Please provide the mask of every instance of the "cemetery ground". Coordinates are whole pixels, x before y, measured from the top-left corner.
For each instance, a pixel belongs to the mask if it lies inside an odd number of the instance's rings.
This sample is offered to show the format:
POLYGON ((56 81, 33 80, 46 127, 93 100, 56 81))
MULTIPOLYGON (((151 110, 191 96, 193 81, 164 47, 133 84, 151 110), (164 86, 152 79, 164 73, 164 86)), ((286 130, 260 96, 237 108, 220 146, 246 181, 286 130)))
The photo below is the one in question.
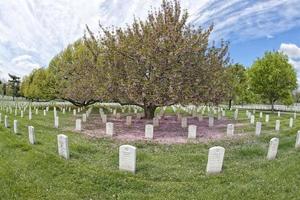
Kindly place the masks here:
MULTIPOLYGON (((282 113, 279 118, 276 113, 270 115, 270 122, 266 125, 264 116, 260 121, 263 123, 261 136, 255 136, 255 125, 249 125, 250 119, 246 118, 245 110, 239 110, 239 120, 233 123, 244 125, 235 126, 235 135, 231 137, 226 137, 198 142, 189 141, 185 143, 173 144, 163 144, 156 142, 142 140, 128 141, 105 137, 101 138, 90 137, 80 132, 73 131, 75 124, 75 118, 72 112, 59 113, 59 129, 54 128, 53 110, 51 108, 45 117, 41 109, 36 116, 33 109, 32 120, 28 120, 28 113, 24 114, 24 118, 7 113, 2 109, 2 118, 7 114, 9 118, 10 128, 4 128, 3 119, 0 128, 0 199, 299 199, 300 195, 299 187, 300 183, 300 152, 295 149, 296 134, 300 127, 300 116, 295 119, 293 128, 289 128, 289 120, 293 113, 282 113), (137 147, 137 170, 135 174, 118 171, 119 145, 129 144, 137 147), (206 169, 208 149, 214 146, 221 146, 225 148, 225 155, 222 173, 216 175, 206 175, 206 169), (57 134, 66 134, 69 139, 70 159, 66 160, 58 156, 57 147, 57 134), (278 137, 280 140, 276 159, 270 161, 266 159, 269 142, 272 137, 278 137), (36 135, 37 144, 31 145, 28 140, 28 125, 34 126, 36 135), (18 134, 13 133, 13 119, 18 119, 18 134), (275 119, 281 119, 280 132, 275 131, 275 119)), ((232 121, 233 111, 226 111, 226 117, 232 121)), ((99 115, 98 110, 94 108, 92 115, 99 115)), ((259 118, 259 110, 255 114, 256 122, 259 118)), ((222 128, 224 135, 226 135, 226 128, 222 128)), ((79 113, 77 118, 82 117, 79 113)))

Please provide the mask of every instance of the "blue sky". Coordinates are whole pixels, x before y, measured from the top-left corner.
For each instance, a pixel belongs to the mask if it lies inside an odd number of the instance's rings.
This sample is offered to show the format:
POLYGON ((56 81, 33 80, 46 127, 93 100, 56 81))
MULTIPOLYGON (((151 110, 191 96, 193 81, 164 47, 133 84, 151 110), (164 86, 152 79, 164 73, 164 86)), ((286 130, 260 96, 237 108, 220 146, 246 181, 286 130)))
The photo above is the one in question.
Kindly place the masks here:
MULTIPOLYGON (((29 73, 33 69, 47 66, 52 57, 58 53, 69 44, 81 37, 87 23, 95 32, 98 28, 98 21, 107 26, 122 26, 132 21, 134 15, 142 19, 146 17, 147 13, 151 6, 156 7, 160 6, 161 0, 73 0, 0 0, 0 77, 7 78, 7 72, 22 76, 29 73)), ((300 78, 300 0, 180 0, 182 7, 188 10, 190 15, 189 23, 199 26, 207 27, 211 22, 215 25, 211 40, 218 41, 222 38, 230 42, 230 48, 231 60, 250 66, 257 57, 261 57, 266 50, 279 50, 288 55, 290 63, 296 68, 298 75, 298 81, 300 78)))

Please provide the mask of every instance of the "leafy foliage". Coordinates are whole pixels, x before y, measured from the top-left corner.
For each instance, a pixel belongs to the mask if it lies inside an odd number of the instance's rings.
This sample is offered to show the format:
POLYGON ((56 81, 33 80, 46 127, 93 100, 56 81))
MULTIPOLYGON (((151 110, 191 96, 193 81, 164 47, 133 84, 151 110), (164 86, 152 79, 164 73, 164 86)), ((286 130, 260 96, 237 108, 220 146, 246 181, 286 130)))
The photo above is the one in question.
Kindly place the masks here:
POLYGON ((203 103, 212 103, 216 104, 221 102, 225 95, 224 89, 225 85, 222 79, 227 61, 227 43, 221 42, 221 47, 209 46, 208 42, 209 36, 213 28, 212 26, 205 30, 200 27, 197 29, 187 24, 188 12, 183 12, 178 1, 163 1, 161 8, 157 10, 151 10, 148 15, 145 21, 135 19, 132 25, 125 28, 107 29, 100 25, 103 36, 97 40, 92 32, 88 28, 92 41, 87 43, 96 61, 99 56, 104 55, 104 64, 109 72, 108 79, 109 84, 110 98, 122 104, 133 104, 144 108, 146 117, 151 119, 156 108, 160 106, 166 106, 180 103, 185 104, 192 103, 196 104, 203 103))
POLYGON ((256 94, 260 95, 262 99, 268 100, 272 105, 272 109, 275 102, 279 100, 285 103, 291 103, 292 97, 292 91, 297 88, 296 74, 295 70, 288 62, 288 57, 279 52, 266 52, 263 58, 257 59, 254 63, 249 71, 250 80, 251 88, 256 94))

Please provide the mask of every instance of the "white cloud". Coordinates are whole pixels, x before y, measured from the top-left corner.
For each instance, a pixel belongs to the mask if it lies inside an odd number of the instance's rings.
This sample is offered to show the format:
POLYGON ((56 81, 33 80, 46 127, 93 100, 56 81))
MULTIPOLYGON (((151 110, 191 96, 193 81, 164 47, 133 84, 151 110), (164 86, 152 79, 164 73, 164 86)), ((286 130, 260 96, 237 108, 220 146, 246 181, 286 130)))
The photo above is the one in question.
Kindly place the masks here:
POLYGON ((300 83, 300 46, 299 48, 296 44, 286 43, 282 43, 280 46, 279 51, 284 53, 284 54, 288 56, 289 60, 289 62, 296 70, 297 71, 297 75, 298 83, 300 83))
MULTIPOLYGON (((0 0, 0 60, 3 64, 0 68, 2 75, 8 72, 15 72, 22 75, 29 73, 31 69, 40 66, 46 66, 53 56, 59 52, 70 43, 76 40, 83 35, 86 23, 95 31, 98 30, 98 21, 107 26, 122 26, 132 21, 134 15, 140 18, 145 18, 151 6, 156 7, 160 6, 161 0, 88 0, 75 0, 77 1, 63 0, 58 1, 46 0, 41 1, 33 0, 0 0), (25 55, 31 56, 17 63, 13 62, 25 55)), ((190 12, 190 22, 196 25, 207 25, 215 22, 215 28, 212 38, 219 40, 220 38, 229 39, 233 42, 253 38, 265 37, 271 38, 277 34, 295 27, 300 26, 300 7, 299 0, 271 0, 265 1, 255 0, 225 0, 221 1, 217 0, 181 0, 182 7, 190 12)))
POLYGON ((300 46, 299 48, 296 44, 288 43, 282 43, 280 46, 280 51, 285 53, 285 54, 289 56, 289 58, 294 59, 300 59, 300 46))

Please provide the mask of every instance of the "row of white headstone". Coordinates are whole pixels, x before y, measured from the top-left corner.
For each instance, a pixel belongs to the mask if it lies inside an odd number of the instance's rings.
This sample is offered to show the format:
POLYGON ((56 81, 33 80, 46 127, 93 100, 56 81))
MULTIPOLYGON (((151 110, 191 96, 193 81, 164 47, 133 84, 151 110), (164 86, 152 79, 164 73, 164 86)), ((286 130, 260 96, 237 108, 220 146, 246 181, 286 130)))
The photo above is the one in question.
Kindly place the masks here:
MULTIPOLYGON (((134 173, 136 172, 136 166, 137 148, 133 146, 129 145, 123 145, 119 147, 119 169, 123 171, 128 171, 134 173)), ((208 155, 208 159, 206 169, 206 174, 213 174, 220 173, 222 170, 224 159, 225 152, 225 148, 218 146, 214 146, 209 149, 208 155)), ((58 154, 66 159, 70 159, 69 158, 68 137, 62 134, 57 136, 58 144, 58 154)), ((267 154, 267 160, 273 160, 276 158, 278 150, 279 140, 278 138, 272 138, 270 141, 267 154)), ((295 148, 298 149, 300 148, 300 131, 298 131, 296 141, 295 148)))

